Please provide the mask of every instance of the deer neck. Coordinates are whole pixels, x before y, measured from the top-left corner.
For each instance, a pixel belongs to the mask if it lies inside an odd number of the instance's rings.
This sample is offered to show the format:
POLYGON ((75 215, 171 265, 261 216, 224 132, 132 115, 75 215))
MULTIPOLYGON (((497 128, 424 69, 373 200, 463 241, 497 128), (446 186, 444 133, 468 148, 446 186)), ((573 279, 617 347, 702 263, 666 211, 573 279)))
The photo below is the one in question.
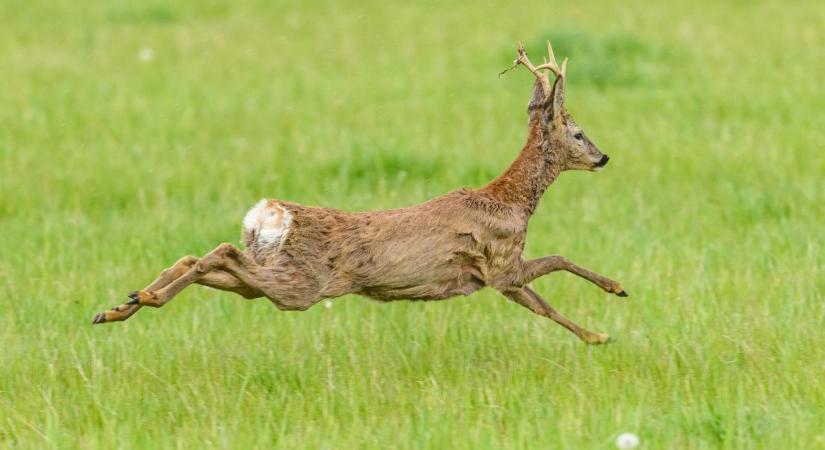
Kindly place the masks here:
POLYGON ((540 126, 537 122, 532 123, 526 144, 514 162, 500 175, 483 188, 494 198, 505 203, 514 204, 524 207, 531 216, 535 210, 542 196, 546 190, 555 180, 561 171, 559 160, 556 153, 553 149, 542 149, 544 138, 540 126))

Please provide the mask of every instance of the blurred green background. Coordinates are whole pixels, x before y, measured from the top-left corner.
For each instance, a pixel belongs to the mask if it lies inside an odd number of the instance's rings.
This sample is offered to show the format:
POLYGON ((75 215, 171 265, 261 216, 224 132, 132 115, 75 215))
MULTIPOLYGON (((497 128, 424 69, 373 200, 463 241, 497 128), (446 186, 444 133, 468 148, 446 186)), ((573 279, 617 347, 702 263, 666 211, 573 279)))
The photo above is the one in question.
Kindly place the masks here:
POLYGON ((469 2, 49 1, 4 0, 0 5, 0 431, 0 446, 14 448, 610 448, 621 431, 639 434, 642 448, 825 448, 825 256, 825 89, 825 7, 822 2, 469 2), (119 303, 183 254, 202 254, 222 241, 238 242, 243 213, 263 196, 359 211, 412 204, 462 186, 479 187, 503 170, 523 145, 531 78, 524 70, 496 76, 512 62, 519 39, 539 56, 545 39, 552 39, 558 56, 570 56, 567 108, 612 161, 602 173, 566 173, 550 188, 530 225, 526 257, 559 254, 622 282, 632 296, 622 301, 569 274, 554 274, 533 283, 551 304, 580 324, 618 339, 612 346, 588 348, 566 331, 489 291, 446 302, 381 304, 349 296, 303 313, 281 313, 265 300, 252 301, 195 286, 162 309, 142 311, 126 323, 91 327, 92 315, 119 303))

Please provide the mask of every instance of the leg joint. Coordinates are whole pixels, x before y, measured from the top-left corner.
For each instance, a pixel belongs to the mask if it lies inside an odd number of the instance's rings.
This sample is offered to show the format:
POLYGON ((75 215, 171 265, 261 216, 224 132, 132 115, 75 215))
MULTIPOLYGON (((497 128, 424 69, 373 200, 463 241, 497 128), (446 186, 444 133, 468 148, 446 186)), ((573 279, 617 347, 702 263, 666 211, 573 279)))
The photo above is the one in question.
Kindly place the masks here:
POLYGON ((190 267, 195 264, 198 260, 198 258, 194 256, 188 255, 180 258, 175 264, 176 265, 180 264, 185 266, 190 267))
POLYGON ((570 261, 566 258, 562 256, 558 255, 552 255, 544 258, 547 261, 553 264, 553 265, 562 266, 566 266, 570 265, 570 261))
POLYGON ((216 254, 222 257, 234 256, 237 252, 236 248, 232 244, 228 243, 222 243, 215 250, 216 254))

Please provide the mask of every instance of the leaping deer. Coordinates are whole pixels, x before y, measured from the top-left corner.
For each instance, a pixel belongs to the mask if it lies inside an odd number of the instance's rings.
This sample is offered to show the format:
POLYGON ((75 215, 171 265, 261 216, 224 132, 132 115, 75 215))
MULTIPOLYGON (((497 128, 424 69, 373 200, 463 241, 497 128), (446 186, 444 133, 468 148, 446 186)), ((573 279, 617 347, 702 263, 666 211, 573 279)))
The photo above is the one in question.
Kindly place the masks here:
POLYGON ((525 261, 522 257, 528 222, 547 187, 565 170, 599 171, 610 159, 589 140, 564 107, 567 58, 559 68, 548 41, 549 62, 534 67, 520 44, 512 69, 522 65, 536 77, 528 109, 528 138, 516 160, 499 176, 481 189, 461 189, 414 206, 384 211, 350 212, 320 207, 311 207, 274 199, 260 200, 243 219, 244 251, 225 242, 201 258, 185 255, 144 289, 129 294, 131 301, 94 316, 93 324, 126 320, 144 306, 161 307, 192 283, 240 294, 249 299, 266 297, 281 310, 305 310, 321 300, 353 293, 382 301, 401 300, 439 300, 472 293, 486 286, 492 287, 511 300, 564 326, 587 344, 607 343, 609 335, 591 332, 561 315, 527 285, 534 279, 558 270, 569 271, 620 297, 628 296, 619 283, 576 265, 561 256, 549 256, 525 261), (549 72, 555 76, 551 87, 549 72))

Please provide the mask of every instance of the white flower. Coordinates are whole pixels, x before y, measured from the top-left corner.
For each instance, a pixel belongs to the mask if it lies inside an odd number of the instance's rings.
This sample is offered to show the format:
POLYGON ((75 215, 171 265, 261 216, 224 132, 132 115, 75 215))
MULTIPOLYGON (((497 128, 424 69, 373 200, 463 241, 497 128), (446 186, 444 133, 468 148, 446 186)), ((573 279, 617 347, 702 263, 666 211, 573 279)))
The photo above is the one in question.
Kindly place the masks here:
POLYGON ((151 61, 154 57, 154 50, 149 47, 142 47, 138 53, 138 59, 140 62, 147 63, 151 61))
POLYGON ((326 309, 330 309, 333 305, 333 302, 330 300, 325 300, 324 302, 324 306, 326 309))
POLYGON ((619 435, 616 439, 616 445, 619 449, 624 450, 629 450, 634 449, 638 446, 640 441, 638 436, 630 432, 626 432, 619 435))

